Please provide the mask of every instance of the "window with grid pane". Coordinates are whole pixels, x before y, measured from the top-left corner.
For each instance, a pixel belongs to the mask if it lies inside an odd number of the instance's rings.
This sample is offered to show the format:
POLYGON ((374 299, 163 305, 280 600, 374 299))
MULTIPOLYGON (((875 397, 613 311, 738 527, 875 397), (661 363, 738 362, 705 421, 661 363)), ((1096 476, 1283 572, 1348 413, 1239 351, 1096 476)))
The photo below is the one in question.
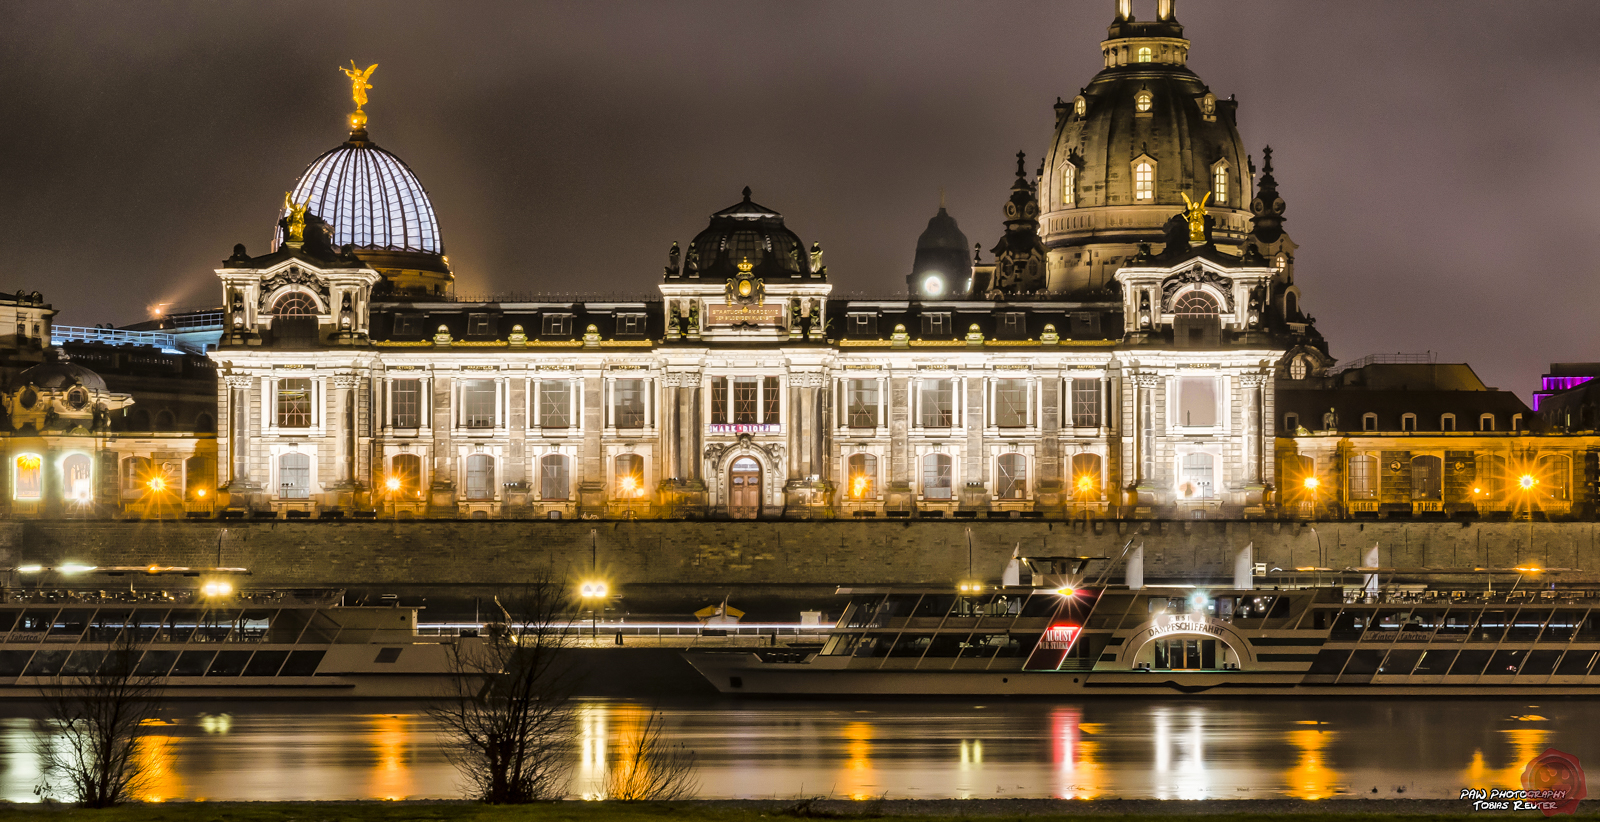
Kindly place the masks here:
POLYGON ((1002 379, 995 381, 994 395, 995 407, 995 425, 1000 428, 1019 428, 1026 427, 1028 420, 1028 398, 1027 381, 1020 379, 1002 379))
POLYGON ((310 458, 306 455, 299 453, 286 453, 281 456, 279 462, 279 475, 280 497, 286 499, 309 499, 310 458))
POLYGON ((762 400, 764 408, 762 421, 767 424, 777 424, 779 420, 780 397, 777 377, 773 376, 763 377, 762 400))
POLYGON ((572 335, 572 314, 543 314, 542 319, 542 335, 563 337, 572 335))
POLYGON ((539 426, 545 428, 563 429, 571 426, 571 382, 564 380, 547 380, 539 382, 539 426))
POLYGON ((1135 200, 1153 200, 1153 166, 1147 162, 1141 162, 1135 168, 1134 180, 1135 200))
POLYGON ((420 427, 422 400, 421 379, 399 379, 392 382, 391 425, 396 428, 414 429, 420 427))
POLYGON ((1073 456, 1071 463, 1071 492, 1077 499, 1090 499, 1099 492, 1102 482, 1101 459, 1099 455, 1090 453, 1080 453, 1073 456))
POLYGON ((1375 457, 1358 455, 1351 459, 1349 465, 1350 487, 1350 497, 1354 500, 1372 500, 1377 498, 1377 461, 1375 457))
POLYGON ((1063 166, 1061 174, 1062 184, 1062 193, 1061 204, 1070 206, 1074 204, 1076 167, 1070 163, 1063 166))
POLYGON ((1228 193, 1227 188, 1228 169, 1226 165, 1219 164, 1213 171, 1213 204, 1221 206, 1227 204, 1228 193))
POLYGON ((494 428, 495 422, 495 382, 491 380, 463 380, 461 389, 462 415, 464 427, 474 429, 494 428))
POLYGON ((847 416, 849 428, 875 428, 877 424, 877 417, 879 401, 877 380, 858 380, 849 380, 847 387, 847 416))
POLYGON ((952 461, 950 456, 943 454, 928 454, 923 459, 923 496, 928 499, 951 499, 953 494, 951 473, 952 461))
POLYGON ((729 422, 728 393, 728 379, 724 377, 716 377, 711 380, 711 423, 725 424, 729 422))
POLYGON ((734 378, 733 385, 733 404, 734 416, 733 423, 738 424, 755 424, 760 422, 758 414, 758 396, 761 378, 749 377, 734 378))
POLYGON ((309 428, 312 423, 312 395, 313 387, 311 379, 300 378, 279 380, 277 396, 277 425, 282 428, 309 428))
POLYGON ((551 454, 541 457, 540 497, 544 500, 565 500, 569 498, 570 480, 567 456, 551 454))
POLYGON ((947 379, 924 380, 921 384, 921 402, 920 425, 926 428, 950 428, 953 424, 953 380, 947 379))
POLYGON ((488 500, 494 498, 494 462, 492 457, 484 454, 475 454, 468 457, 466 461, 467 475, 466 490, 468 500, 488 500))
POLYGON ((616 380, 613 385, 613 417, 616 428, 643 428, 645 424, 645 380, 616 380))
POLYGON ((394 457, 391 463, 391 476, 400 482, 396 493, 405 496, 414 496, 420 491, 422 470, 421 459, 418 455, 410 454, 401 454, 394 457))
POLYGON ((1021 454, 1004 454, 998 458, 998 494, 1001 499, 1023 499, 1026 495, 1026 457, 1021 454))
POLYGON ((1073 378, 1071 382, 1071 410, 1073 426, 1083 428, 1097 427, 1101 424, 1100 415, 1100 392, 1101 384, 1099 378, 1073 378))

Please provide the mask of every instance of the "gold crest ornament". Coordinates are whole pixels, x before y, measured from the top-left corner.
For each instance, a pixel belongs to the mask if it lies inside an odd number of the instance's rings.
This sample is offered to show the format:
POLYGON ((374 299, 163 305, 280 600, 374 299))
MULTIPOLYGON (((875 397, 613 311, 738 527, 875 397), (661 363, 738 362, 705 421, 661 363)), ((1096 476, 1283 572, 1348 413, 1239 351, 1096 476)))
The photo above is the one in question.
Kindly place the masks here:
POLYGON ((303 237, 305 226, 305 217, 309 207, 309 194, 306 204, 294 204, 291 192, 285 192, 284 208, 288 219, 287 226, 287 243, 293 247, 297 247, 303 243, 303 237))
POLYGON ((744 304, 764 304, 764 284, 760 279, 754 278, 752 273, 754 265, 746 258, 737 265, 739 272, 737 276, 726 283, 726 301, 727 305, 744 304))
POLYGON ((1206 204, 1210 196, 1210 192, 1206 192, 1198 202, 1191 201, 1187 194, 1180 192, 1186 204, 1186 211, 1185 216, 1189 226, 1189 240, 1192 245, 1202 244, 1205 240, 1205 228, 1206 204))
POLYGON ((373 64, 363 70, 357 68, 352 58, 350 68, 340 67, 340 71, 350 79, 352 87, 352 97, 356 105, 356 111, 349 116, 352 129, 363 129, 367 121, 363 108, 368 101, 367 89, 374 88, 368 81, 378 64, 373 64))

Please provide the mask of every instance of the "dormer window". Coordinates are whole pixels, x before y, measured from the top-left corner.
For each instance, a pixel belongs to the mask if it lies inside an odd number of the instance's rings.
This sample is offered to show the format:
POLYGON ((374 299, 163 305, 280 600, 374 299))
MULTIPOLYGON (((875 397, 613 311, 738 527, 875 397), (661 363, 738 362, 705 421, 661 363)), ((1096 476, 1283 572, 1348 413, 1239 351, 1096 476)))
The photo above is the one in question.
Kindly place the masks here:
POLYGON ((1134 201, 1153 201, 1154 181, 1154 164, 1147 160, 1142 160, 1134 166, 1134 201))
POLYGON ((1402 432, 1407 432, 1414 433, 1416 430, 1416 415, 1413 413, 1404 413, 1401 419, 1401 428, 1402 432))
POLYGON ((1076 116, 1083 117, 1086 115, 1087 103, 1085 96, 1079 95, 1074 99, 1074 111, 1076 116))
POLYGON ((542 328, 541 332, 543 336, 566 337, 572 335, 572 314, 543 314, 542 319, 542 328))
POLYGON ((1294 413, 1285 413, 1283 425, 1286 434, 1292 436, 1297 433, 1299 426, 1299 421, 1298 414, 1294 413))
POLYGON ((1203 116, 1208 120, 1214 118, 1216 109, 1216 98, 1214 94, 1208 93, 1201 97, 1200 108, 1203 116))
POLYGON ((1285 271, 1287 262, 1286 254, 1282 253, 1279 253, 1274 260, 1274 268, 1279 271, 1285 271))
POLYGON ((1308 376, 1309 370, 1309 363, 1306 357, 1302 356, 1297 356, 1290 362, 1289 372, 1290 378, 1294 380, 1304 380, 1308 376))
POLYGON ((866 313, 852 313, 847 315, 847 323, 849 335, 856 338, 877 337, 877 315, 866 313))
POLYGON ((616 315, 616 332, 618 336, 639 335, 645 333, 645 323, 646 315, 642 314, 627 313, 616 315))
POLYGON ((1061 181, 1061 204, 1067 206, 1075 205, 1075 178, 1076 167, 1070 162, 1062 166, 1060 177, 1061 181))
POLYGON ((1480 425, 1479 430, 1485 432, 1491 432, 1495 431, 1495 416, 1487 413, 1480 416, 1480 425))
POLYGON ((1368 432, 1373 432, 1378 430, 1378 419, 1376 413, 1368 412, 1363 415, 1362 422, 1362 430, 1368 432))
POLYGON ((1152 50, 1148 47, 1141 47, 1137 53, 1137 61, 1140 63, 1148 63, 1152 62, 1152 50))
POLYGON ((1147 90, 1142 90, 1136 94, 1135 105, 1136 112, 1143 114, 1147 114, 1152 110, 1153 100, 1151 93, 1147 90))
POLYGON ((922 329, 924 337, 943 337, 952 334, 952 319, 949 313, 933 313, 922 315, 922 329))
POLYGON ((468 336, 485 337, 493 334, 492 319, 491 314, 481 313, 468 314, 468 336))
POLYGON ((1447 413, 1442 415, 1441 420, 1441 431, 1448 432, 1456 432, 1456 416, 1452 413, 1447 413))
POLYGON ((1219 206, 1224 206, 1228 204, 1228 165, 1224 162, 1220 162, 1214 166, 1212 174, 1212 204, 1219 206))

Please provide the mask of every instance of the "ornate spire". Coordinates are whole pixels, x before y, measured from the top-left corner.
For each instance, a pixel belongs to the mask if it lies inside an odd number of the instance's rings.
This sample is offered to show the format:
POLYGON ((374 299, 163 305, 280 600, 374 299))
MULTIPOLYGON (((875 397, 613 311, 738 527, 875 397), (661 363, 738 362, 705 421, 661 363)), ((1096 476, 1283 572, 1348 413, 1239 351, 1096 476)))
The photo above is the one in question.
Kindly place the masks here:
POLYGON ((1279 194, 1276 181, 1272 173, 1272 149, 1268 146, 1263 149, 1263 167, 1261 176, 1257 186, 1257 193, 1250 205, 1253 226, 1251 234, 1262 243, 1269 244, 1276 242, 1284 233, 1283 226, 1286 204, 1279 194))

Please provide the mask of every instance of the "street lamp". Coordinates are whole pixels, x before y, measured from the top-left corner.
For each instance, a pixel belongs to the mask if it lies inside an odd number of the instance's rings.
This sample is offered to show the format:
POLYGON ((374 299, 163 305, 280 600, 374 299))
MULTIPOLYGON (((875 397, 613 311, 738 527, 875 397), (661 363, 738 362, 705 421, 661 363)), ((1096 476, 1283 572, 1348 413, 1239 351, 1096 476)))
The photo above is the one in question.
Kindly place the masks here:
POLYGON ((598 633, 597 623, 598 619, 597 612, 603 605, 608 593, 608 586, 604 581, 593 580, 582 583, 580 590, 580 596, 591 611, 592 627, 592 635, 597 637, 598 633))
POLYGON ((1527 545, 1531 557, 1533 553, 1533 499, 1532 492, 1538 484, 1538 480, 1532 473, 1525 473, 1518 477, 1517 484, 1519 489, 1523 494, 1523 503, 1527 510, 1528 528, 1527 545))

